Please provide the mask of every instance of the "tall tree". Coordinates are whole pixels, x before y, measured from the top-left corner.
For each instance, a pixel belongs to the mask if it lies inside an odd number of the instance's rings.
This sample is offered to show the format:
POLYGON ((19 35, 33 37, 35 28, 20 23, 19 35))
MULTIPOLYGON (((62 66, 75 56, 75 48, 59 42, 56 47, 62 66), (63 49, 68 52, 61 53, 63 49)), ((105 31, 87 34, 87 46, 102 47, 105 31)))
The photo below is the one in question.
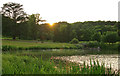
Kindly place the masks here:
POLYGON ((40 29, 39 24, 39 22, 44 22, 46 20, 41 20, 40 14, 33 14, 29 16, 28 25, 29 30, 29 34, 30 38, 36 40, 38 36, 39 32, 38 31, 43 29, 40 29))
POLYGON ((42 20, 42 16, 41 18, 39 13, 36 14, 34 14, 35 18, 36 24, 39 24, 39 22, 45 22, 47 20, 42 20))
POLYGON ((10 3, 7 3, 3 4, 2 10, 1 13, 2 14, 5 16, 9 17, 9 18, 13 19, 14 23, 13 24, 13 30, 12 35, 13 39, 16 39, 18 32, 17 23, 24 22, 27 18, 27 14, 24 12, 22 6, 24 6, 18 3, 8 2, 10 3))

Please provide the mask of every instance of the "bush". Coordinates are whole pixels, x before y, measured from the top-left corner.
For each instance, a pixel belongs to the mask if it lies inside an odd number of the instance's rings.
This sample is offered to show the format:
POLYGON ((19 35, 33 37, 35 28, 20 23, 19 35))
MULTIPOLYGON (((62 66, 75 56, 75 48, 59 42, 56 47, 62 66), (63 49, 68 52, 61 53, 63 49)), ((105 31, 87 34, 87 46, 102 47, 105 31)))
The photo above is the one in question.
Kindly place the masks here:
POLYGON ((72 44, 78 44, 79 42, 79 40, 75 38, 74 38, 69 42, 72 44))
POLYGON ((19 49, 15 46, 13 46, 7 45, 9 46, 5 45, 2 45, 2 51, 8 51, 9 50, 10 51, 19 49))
POLYGON ((101 34, 100 33, 96 33, 92 36, 92 40, 100 42, 101 40, 101 34))
POLYGON ((99 46, 99 42, 95 41, 89 41, 87 46, 90 47, 98 47, 99 46))
POLYGON ((103 42, 114 43, 118 41, 118 36, 117 32, 106 32, 106 35, 103 36, 102 39, 103 42))

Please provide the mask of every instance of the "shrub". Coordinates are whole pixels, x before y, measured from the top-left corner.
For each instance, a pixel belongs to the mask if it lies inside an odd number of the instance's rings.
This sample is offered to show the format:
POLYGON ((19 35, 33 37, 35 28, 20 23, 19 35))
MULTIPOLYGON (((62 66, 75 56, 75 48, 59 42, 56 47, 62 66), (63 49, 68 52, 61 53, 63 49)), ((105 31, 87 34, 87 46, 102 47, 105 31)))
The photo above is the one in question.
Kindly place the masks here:
POLYGON ((101 40, 101 34, 100 33, 96 33, 92 36, 92 40, 100 42, 101 40))
POLYGON ((79 40, 75 38, 73 38, 70 42, 71 44, 75 44, 79 43, 79 40))
POLYGON ((89 47, 98 47, 99 46, 99 42, 95 41, 89 41, 87 45, 89 47))
POLYGON ((103 42, 114 43, 118 41, 118 36, 117 32, 106 32, 106 35, 103 36, 102 39, 103 42))
POLYGON ((7 45, 9 46, 5 45, 2 45, 2 51, 6 51, 10 50, 10 51, 15 50, 19 49, 15 46, 13 46, 7 45))

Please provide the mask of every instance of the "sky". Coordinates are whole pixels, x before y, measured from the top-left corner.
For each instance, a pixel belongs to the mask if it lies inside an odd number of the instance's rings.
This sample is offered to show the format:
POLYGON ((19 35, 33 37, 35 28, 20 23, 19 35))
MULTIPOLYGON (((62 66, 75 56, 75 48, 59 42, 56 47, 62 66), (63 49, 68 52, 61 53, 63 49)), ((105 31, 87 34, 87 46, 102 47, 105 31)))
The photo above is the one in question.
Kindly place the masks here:
MULTIPOLYGON (((118 4, 119 0, 0 0, 0 8, 1 6, 2 7, 4 3, 10 2, 14 2, 22 4, 25 12, 30 15, 33 14, 39 13, 42 18, 42 19, 46 20, 47 23, 52 23, 50 24, 61 21, 65 21, 71 23, 75 22, 92 21, 97 21, 99 20, 104 21, 102 20, 106 21, 110 20, 111 21, 118 21, 118 4)), ((1 8, 0 9, 1 11, 1 8)))

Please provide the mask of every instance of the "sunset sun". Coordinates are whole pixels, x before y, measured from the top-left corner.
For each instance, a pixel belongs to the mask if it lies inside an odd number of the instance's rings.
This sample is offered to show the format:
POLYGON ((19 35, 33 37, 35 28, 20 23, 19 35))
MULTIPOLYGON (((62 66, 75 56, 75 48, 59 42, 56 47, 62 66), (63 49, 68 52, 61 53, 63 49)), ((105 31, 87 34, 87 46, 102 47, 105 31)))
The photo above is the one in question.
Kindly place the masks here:
POLYGON ((50 26, 53 26, 55 24, 53 23, 49 23, 50 26))

